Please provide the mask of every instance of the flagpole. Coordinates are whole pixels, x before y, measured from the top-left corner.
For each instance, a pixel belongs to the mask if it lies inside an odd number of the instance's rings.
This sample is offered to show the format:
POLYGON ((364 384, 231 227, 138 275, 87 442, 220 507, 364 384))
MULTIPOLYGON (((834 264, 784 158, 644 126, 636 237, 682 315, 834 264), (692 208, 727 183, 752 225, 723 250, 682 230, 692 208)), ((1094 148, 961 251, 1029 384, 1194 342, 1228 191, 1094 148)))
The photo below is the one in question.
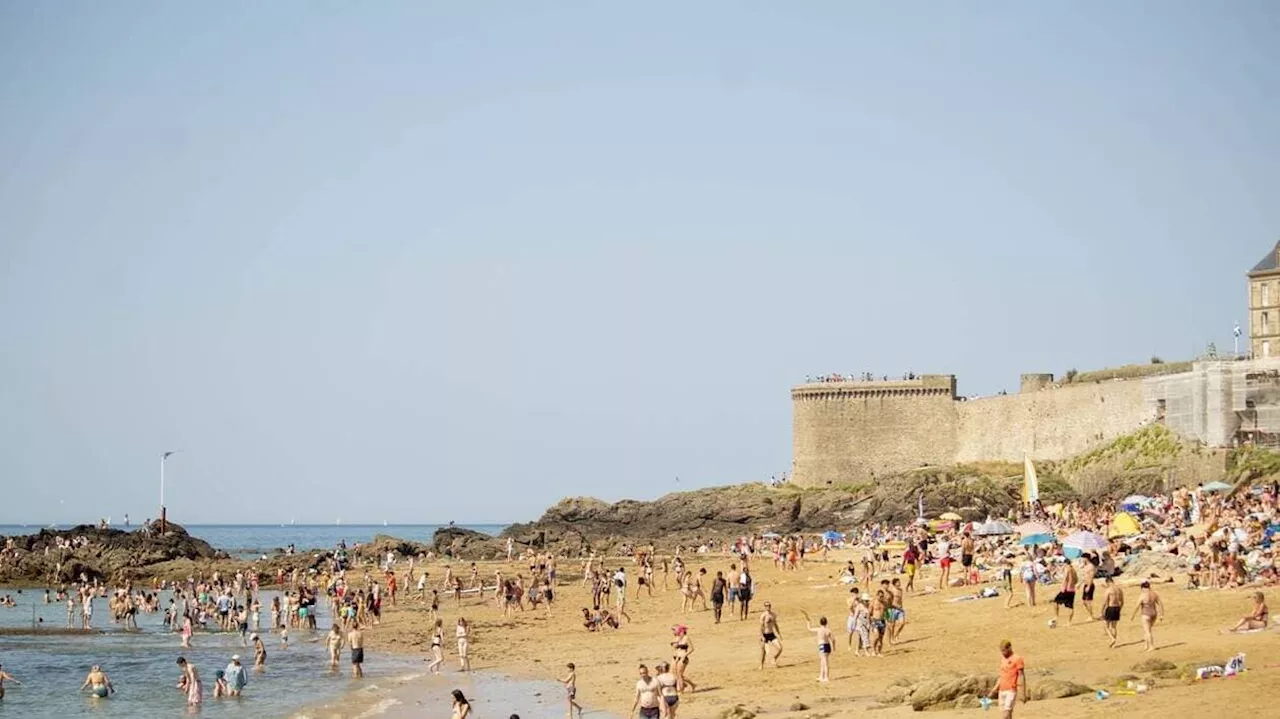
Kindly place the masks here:
POLYGON ((177 450, 163 452, 160 459, 160 534, 164 534, 167 530, 167 522, 165 502, 165 468, 166 462, 169 457, 177 452, 177 450))

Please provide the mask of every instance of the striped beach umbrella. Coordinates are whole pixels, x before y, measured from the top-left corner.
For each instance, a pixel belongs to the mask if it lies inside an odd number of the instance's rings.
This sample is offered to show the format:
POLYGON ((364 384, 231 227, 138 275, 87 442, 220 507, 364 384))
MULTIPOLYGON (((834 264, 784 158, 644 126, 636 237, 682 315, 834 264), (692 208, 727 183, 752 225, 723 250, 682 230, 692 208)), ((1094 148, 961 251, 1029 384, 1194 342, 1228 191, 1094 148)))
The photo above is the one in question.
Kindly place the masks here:
POLYGON ((1032 535, 1037 535, 1052 534, 1052 530, 1047 526, 1038 522, 1027 522, 1020 525, 1016 528, 1018 534, 1024 537, 1032 535))
POLYGON ((1110 548, 1107 539, 1095 533, 1086 531, 1078 531, 1065 538, 1062 542, 1064 548, 1075 549, 1081 552, 1104 550, 1110 548))

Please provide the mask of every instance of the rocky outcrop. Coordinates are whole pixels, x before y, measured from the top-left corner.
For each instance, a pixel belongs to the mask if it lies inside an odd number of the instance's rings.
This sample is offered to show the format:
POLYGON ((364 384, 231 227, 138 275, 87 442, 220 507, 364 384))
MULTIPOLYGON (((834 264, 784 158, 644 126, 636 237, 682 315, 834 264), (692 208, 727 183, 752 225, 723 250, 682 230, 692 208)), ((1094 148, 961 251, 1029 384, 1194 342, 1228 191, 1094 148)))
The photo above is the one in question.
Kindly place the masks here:
POLYGON ((523 545, 577 551, 587 547, 600 548, 624 542, 653 543, 663 546, 694 545, 705 541, 722 540, 754 532, 775 531, 780 533, 823 530, 847 527, 858 517, 857 508, 862 499, 853 493, 843 490, 804 490, 788 487, 770 488, 757 483, 670 494, 651 502, 624 500, 612 504, 590 498, 566 498, 550 508, 536 522, 511 526, 500 536, 511 537, 523 545))
MULTIPOLYGON (((980 707, 979 698, 986 695, 995 684, 996 677, 992 675, 963 675, 956 673, 942 673, 914 680, 901 679, 888 686, 877 696, 877 701, 883 704, 910 704, 915 711, 935 709, 967 709, 980 707)), ((1093 692, 1090 687, 1054 678, 1036 680, 1031 686, 1031 698, 1038 701, 1076 696, 1093 692)))
POLYGON ((480 560, 493 559, 500 556, 505 557, 505 540, 475 531, 458 527, 442 527, 435 532, 431 549, 439 556, 465 560, 480 560))
POLYGON ((146 576, 148 568, 177 560, 212 561, 227 557, 206 542, 191 536, 180 525, 169 523, 165 532, 139 530, 131 532, 115 529, 103 529, 90 525, 81 525, 68 530, 41 530, 35 534, 5 537, 3 559, 0 563, 0 582, 14 583, 31 582, 56 584, 81 579, 109 581, 146 576))

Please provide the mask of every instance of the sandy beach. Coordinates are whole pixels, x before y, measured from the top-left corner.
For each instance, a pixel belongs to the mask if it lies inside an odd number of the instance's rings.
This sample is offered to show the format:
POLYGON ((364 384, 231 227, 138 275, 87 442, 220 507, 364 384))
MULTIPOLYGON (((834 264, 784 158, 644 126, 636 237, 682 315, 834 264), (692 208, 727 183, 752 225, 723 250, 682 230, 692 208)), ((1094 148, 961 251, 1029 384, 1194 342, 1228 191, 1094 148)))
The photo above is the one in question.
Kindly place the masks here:
MULTIPOLYGON (((1047 626, 1054 608, 1044 599, 1034 608, 1023 603, 1021 585, 1014 583, 1014 607, 1005 609, 1005 597, 961 602, 947 601, 974 590, 957 588, 907 597, 908 622, 897 645, 878 658, 856 657, 844 645, 847 588, 835 579, 851 551, 835 551, 826 562, 808 560, 800 570, 784 572, 765 560, 752 563, 757 590, 748 621, 730 618, 727 607, 722 625, 715 625, 711 611, 680 612, 680 593, 673 588, 635 599, 635 568, 630 559, 611 559, 606 567, 622 565, 632 578, 626 607, 632 621, 617 630, 591 634, 581 626, 580 609, 590 604, 589 588, 581 586, 578 568, 563 561, 556 604, 550 617, 540 608, 505 621, 490 596, 465 598, 460 609, 450 597, 440 599, 446 630, 446 677, 407 689, 419 696, 438 696, 442 713, 448 711, 447 689, 463 685, 452 648, 452 625, 460 614, 473 622, 473 667, 479 672, 494 672, 531 680, 555 679, 570 660, 578 666, 579 699, 587 708, 625 717, 631 706, 637 665, 670 658, 671 625, 687 623, 694 648, 687 674, 699 691, 682 695, 681 717, 712 717, 739 703, 755 713, 789 717, 852 717, 873 709, 885 717, 913 714, 911 706, 878 704, 877 697, 894 682, 946 674, 994 674, 999 664, 998 642, 1006 637, 1026 660, 1031 690, 1047 680, 1066 680, 1113 692, 1103 701, 1093 694, 1019 704, 1016 716, 1196 716, 1229 708, 1233 715, 1263 714, 1271 704, 1280 670, 1280 631, 1236 635, 1223 632, 1249 610, 1249 590, 1185 590, 1185 576, 1157 587, 1168 611, 1156 628, 1157 652, 1143 653, 1140 625, 1125 612, 1116 649, 1108 648, 1101 621, 1089 622, 1079 604, 1074 625, 1047 626), (1176 664, 1223 664, 1237 652, 1246 652, 1248 672, 1238 677, 1194 681, 1181 678, 1155 679, 1149 692, 1127 696, 1117 678, 1129 674, 1149 676, 1133 667, 1153 658, 1176 664), (778 613, 785 647, 780 668, 759 669, 758 613, 767 599, 778 613), (839 638, 828 684, 818 684, 816 642, 805 626, 802 610, 814 617, 825 615, 839 638)), ((425 654, 430 641, 426 607, 402 597, 396 608, 384 608, 383 623, 368 634, 370 650, 425 654)), ((730 557, 692 558, 690 568, 727 571, 730 557)), ((483 576, 520 571, 516 564, 480 563, 483 576)), ((370 708, 366 702, 335 707, 329 716, 354 716, 370 708)), ((1137 600, 1139 577, 1121 579, 1130 603, 1137 600)), ((917 585, 936 586, 936 573, 927 566, 917 585)), ((973 715, 978 709, 942 710, 942 715, 973 715)), ((429 566, 433 580, 443 576, 443 563, 429 566)))

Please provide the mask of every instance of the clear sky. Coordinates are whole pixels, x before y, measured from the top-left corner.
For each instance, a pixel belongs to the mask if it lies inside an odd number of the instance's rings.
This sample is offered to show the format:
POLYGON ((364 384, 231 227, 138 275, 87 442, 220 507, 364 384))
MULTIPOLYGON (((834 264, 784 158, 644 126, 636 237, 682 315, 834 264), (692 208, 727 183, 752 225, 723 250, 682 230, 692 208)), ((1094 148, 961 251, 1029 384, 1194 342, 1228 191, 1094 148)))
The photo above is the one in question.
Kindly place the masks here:
POLYGON ((62 522, 156 515, 159 453, 172 448, 167 502, 173 519, 188 522, 525 521, 564 495, 650 498, 674 489, 766 478, 790 467, 790 385, 819 372, 955 372, 966 395, 1015 388, 1019 372, 1094 368, 1231 346, 1231 324, 1245 320, 1245 274, 1280 237, 1280 2, 589 2, 6 2, 0 17, 0 522, 62 522))

